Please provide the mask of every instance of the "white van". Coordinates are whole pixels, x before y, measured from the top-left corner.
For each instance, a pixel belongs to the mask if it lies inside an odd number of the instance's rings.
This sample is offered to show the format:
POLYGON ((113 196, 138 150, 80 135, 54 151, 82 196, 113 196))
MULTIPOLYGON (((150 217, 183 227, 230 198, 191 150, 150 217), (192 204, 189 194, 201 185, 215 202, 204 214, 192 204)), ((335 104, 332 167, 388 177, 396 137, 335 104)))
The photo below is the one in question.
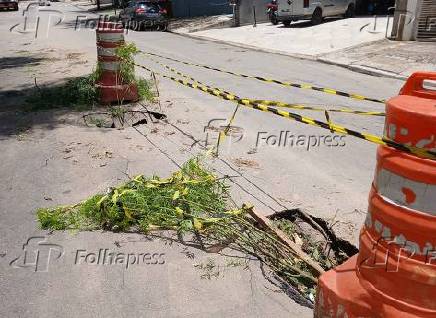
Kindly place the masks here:
POLYGON ((325 17, 342 15, 345 17, 353 17, 355 10, 355 0, 278 0, 278 8, 277 15, 278 21, 281 21, 285 26, 289 26, 292 21, 305 20, 311 20, 312 24, 315 25, 320 24, 325 17))

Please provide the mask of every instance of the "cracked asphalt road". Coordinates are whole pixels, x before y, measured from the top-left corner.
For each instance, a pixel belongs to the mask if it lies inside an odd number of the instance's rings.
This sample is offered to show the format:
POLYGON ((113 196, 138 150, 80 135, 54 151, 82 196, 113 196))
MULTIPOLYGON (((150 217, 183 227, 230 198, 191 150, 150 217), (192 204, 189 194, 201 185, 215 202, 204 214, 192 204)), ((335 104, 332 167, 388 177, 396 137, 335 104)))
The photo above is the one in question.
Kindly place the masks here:
MULTIPOLYGON (((159 78, 162 112, 168 116, 168 123, 161 121, 126 129, 104 129, 85 127, 81 113, 63 109, 32 113, 22 112, 23 96, 34 90, 35 76, 40 86, 53 84, 64 78, 90 73, 96 62, 95 33, 89 29, 73 30, 77 16, 96 16, 68 3, 53 3, 50 10, 60 10, 64 16, 63 22, 47 31, 42 26, 36 39, 33 33, 8 32, 11 26, 22 22, 22 12, 1 12, 0 29, 4 43, 0 60, 1 93, 0 132, 0 219, 0 284, 1 306, 5 317, 101 317, 105 316, 128 317, 311 317, 311 310, 296 303, 264 278, 256 260, 249 260, 249 270, 238 268, 226 269, 226 257, 210 255, 168 240, 133 234, 91 232, 75 233, 61 232, 49 233, 38 229, 34 212, 39 207, 74 203, 138 174, 167 176, 190 157, 203 152, 201 145, 207 139, 213 143, 217 136, 216 130, 204 127, 225 125, 236 105, 159 78), (165 265, 130 267, 77 263, 78 251, 97 254, 102 248, 121 253, 165 253, 165 265), (48 264, 47 271, 36 271, 34 266, 16 266, 24 256, 26 242, 39 245, 42 239, 27 241, 33 237, 46 237, 49 243, 60 247, 61 252, 45 255, 48 264), (207 261, 211 257, 223 273, 217 280, 203 280, 194 265, 207 261)), ((219 158, 208 160, 208 164, 219 174, 231 176, 232 194, 237 202, 250 201, 265 214, 284 209, 299 208, 335 222, 337 231, 344 237, 356 242, 359 227, 365 216, 366 202, 375 164, 375 146, 347 136, 343 147, 330 147, 323 144, 317 147, 268 145, 268 140, 280 134, 325 137, 329 132, 244 108, 239 108, 234 124, 238 132, 221 145, 219 158)), ((189 38, 169 33, 151 32, 129 32, 125 37, 142 49, 185 60, 250 74, 335 88, 379 98, 394 96, 402 85, 402 81, 372 77, 329 65, 189 38)), ((169 64, 204 82, 236 93, 244 97, 369 110, 383 110, 383 105, 346 99, 340 97, 268 84, 171 62, 169 64)), ((331 119, 340 124, 380 135, 383 128, 383 118, 334 114, 331 119)), ((144 56, 138 56, 136 61, 160 72, 168 72, 144 56)), ((324 120, 323 113, 300 112, 324 120)), ((150 75, 140 69, 137 74, 150 75)), ((155 104, 153 110, 161 110, 155 104)))

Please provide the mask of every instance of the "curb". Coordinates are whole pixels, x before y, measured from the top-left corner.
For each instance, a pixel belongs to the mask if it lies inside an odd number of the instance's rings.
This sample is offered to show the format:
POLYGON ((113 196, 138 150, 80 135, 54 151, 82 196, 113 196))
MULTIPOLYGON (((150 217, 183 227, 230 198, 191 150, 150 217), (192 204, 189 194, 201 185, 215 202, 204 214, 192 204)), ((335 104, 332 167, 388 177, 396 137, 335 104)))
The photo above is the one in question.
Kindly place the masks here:
POLYGON ((379 77, 385 77, 405 81, 409 78, 406 76, 399 75, 395 73, 384 70, 366 66, 360 65, 356 65, 340 63, 327 59, 321 58, 323 57, 317 57, 316 60, 323 63, 341 67, 360 73, 379 77))
POLYGON ((308 55, 296 53, 291 53, 273 49, 265 49, 253 46, 230 41, 219 40, 201 36, 184 33, 180 33, 168 30, 173 34, 194 39, 207 41, 216 43, 229 45, 261 52, 281 55, 299 59, 315 61, 322 63, 336 66, 345 68, 358 73, 374 76, 381 77, 391 78, 399 80, 406 81, 409 76, 404 76, 391 72, 375 68, 365 66, 340 63, 327 59, 317 56, 308 55))

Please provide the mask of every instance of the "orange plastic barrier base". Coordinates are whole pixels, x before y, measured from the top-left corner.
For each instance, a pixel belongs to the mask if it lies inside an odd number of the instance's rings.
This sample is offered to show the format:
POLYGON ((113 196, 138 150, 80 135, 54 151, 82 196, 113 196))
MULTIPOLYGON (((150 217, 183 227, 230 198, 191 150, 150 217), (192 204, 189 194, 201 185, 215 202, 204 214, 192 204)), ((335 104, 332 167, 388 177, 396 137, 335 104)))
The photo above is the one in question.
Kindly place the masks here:
MULTIPOLYGON (((375 177, 370 192, 367 218, 360 234, 360 253, 343 264, 325 273, 319 278, 315 317, 348 317, 436 318, 436 201, 436 162, 428 159, 424 159, 384 146, 379 146, 377 153, 377 164, 375 177)), ((402 88, 399 96, 389 99, 386 103, 385 138, 401 143, 432 150, 436 145, 434 138, 436 131, 436 91, 424 87, 424 80, 436 80, 436 72, 415 72, 402 88)))
POLYGON ((314 312, 314 318, 321 318, 333 317, 338 318, 368 318, 383 317, 402 318, 435 317, 436 313, 410 312, 405 312, 398 307, 402 307, 400 303, 396 306, 385 298, 375 294, 370 294, 371 287, 362 285, 357 273, 356 268, 357 254, 344 263, 325 273, 319 278, 316 305, 314 312))
POLYGON ((360 284, 355 269, 356 268, 357 254, 344 263, 325 273, 319 278, 316 305, 314 317, 318 318, 331 317, 353 317, 357 316, 366 317, 371 317, 371 307, 369 304, 371 297, 360 284))
POLYGON ((106 104, 128 102, 133 102, 138 101, 139 98, 138 93, 137 86, 134 84, 127 85, 126 84, 122 85, 112 86, 100 85, 96 85, 99 93, 99 100, 101 104, 106 104))

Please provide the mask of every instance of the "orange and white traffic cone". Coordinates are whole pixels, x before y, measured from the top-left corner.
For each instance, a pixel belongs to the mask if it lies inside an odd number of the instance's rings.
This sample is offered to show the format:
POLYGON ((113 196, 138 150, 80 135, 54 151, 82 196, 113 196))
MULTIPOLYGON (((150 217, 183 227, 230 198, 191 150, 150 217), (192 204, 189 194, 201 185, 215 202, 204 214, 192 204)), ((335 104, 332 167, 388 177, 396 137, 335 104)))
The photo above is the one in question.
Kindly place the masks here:
MULTIPOLYGON (((374 181, 370 189, 368 212, 366 220, 360 234, 360 252, 343 264, 323 274, 319 280, 315 312, 315 317, 436 317, 436 161, 417 157, 385 146, 379 146, 377 152, 377 164, 374 181)), ((423 82, 427 79, 436 80, 436 73, 424 73, 419 72, 412 75, 401 90, 400 95, 387 101, 386 106, 385 137, 399 143, 436 151, 436 91, 423 88, 423 82)))
POLYGON ((96 84, 99 94, 99 99, 101 104, 109 104, 115 102, 120 103, 126 101, 138 101, 138 91, 135 83, 126 83, 120 74, 120 60, 116 53, 116 49, 124 44, 124 38, 123 27, 121 23, 111 22, 99 22, 96 32, 97 40, 97 48, 98 60, 102 73, 96 84))

